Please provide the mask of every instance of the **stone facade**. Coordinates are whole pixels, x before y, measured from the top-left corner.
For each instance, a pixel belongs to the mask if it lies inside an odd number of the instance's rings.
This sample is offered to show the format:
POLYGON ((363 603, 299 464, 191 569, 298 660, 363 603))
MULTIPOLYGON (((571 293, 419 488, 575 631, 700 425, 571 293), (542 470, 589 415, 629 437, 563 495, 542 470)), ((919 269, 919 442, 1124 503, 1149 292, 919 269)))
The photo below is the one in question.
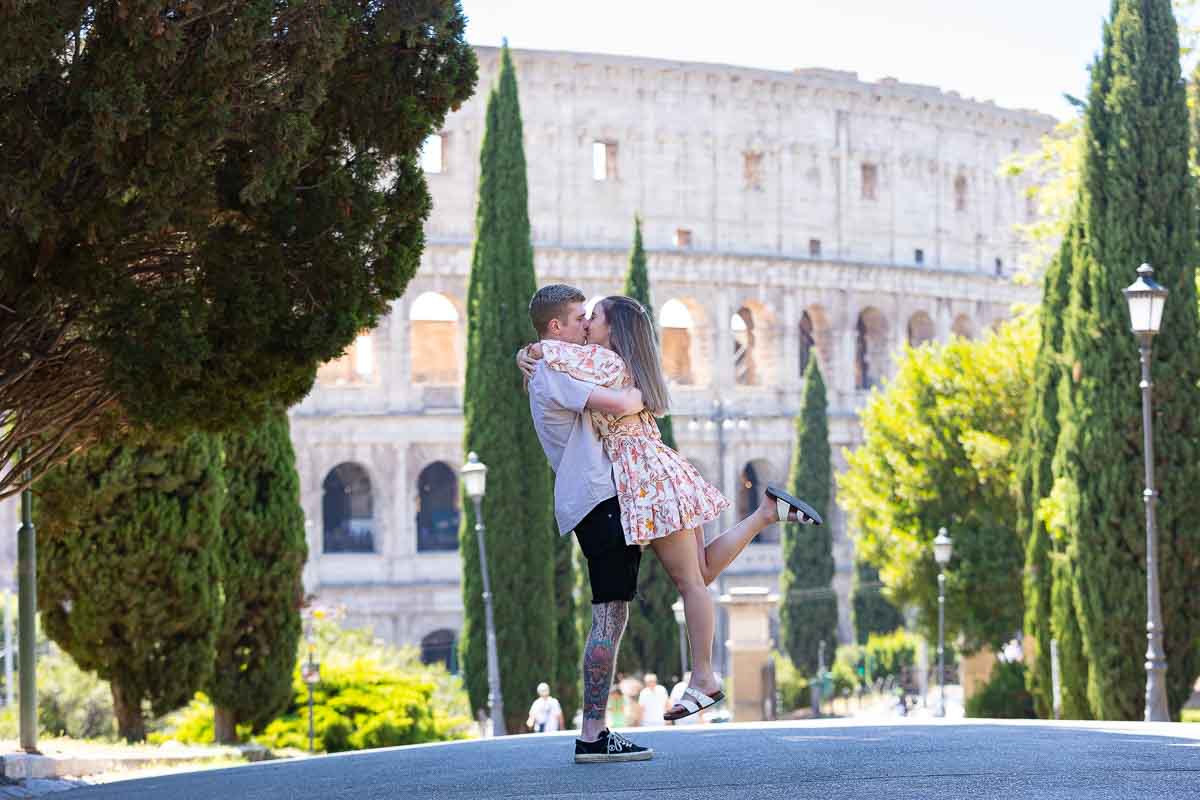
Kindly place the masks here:
MULTIPOLYGON (((819 357, 828 386, 835 469, 845 467, 841 452, 861 440, 857 416, 870 392, 893 371, 892 356, 904 343, 980 334, 1009 315, 1011 303, 1037 299, 1035 293, 1010 281, 1024 254, 1013 225, 1031 220, 1023 179, 1000 177, 997 166, 1009 153, 1033 149, 1055 120, 889 79, 867 84, 851 73, 812 69, 786 73, 704 64, 560 52, 512 51, 520 85, 538 283, 569 282, 594 297, 621 291, 635 213, 642 216, 654 302, 663 315, 665 360, 672 375, 675 431, 682 452, 729 496, 787 476, 804 359, 819 357)), ((395 643, 429 643, 461 628, 460 561, 447 539, 457 499, 438 461, 455 471, 463 463, 461 406, 467 285, 487 94, 498 72, 498 50, 479 47, 480 87, 425 152, 433 206, 421 270, 386 319, 338 361, 324 367, 310 396, 291 411, 311 552, 304 583, 322 602, 345 604, 351 618, 395 643), (349 521, 369 552, 325 552, 326 517, 347 516, 336 504, 362 490, 327 484, 332 469, 356 463, 369 481, 368 509, 349 521)), ((777 534, 767 533, 731 566, 723 588, 758 584, 775 590, 781 561, 777 534)), ((851 639, 848 601, 854 549, 837 509, 828 522, 834 526, 841 638, 851 639)), ((722 524, 730 524, 749 500, 741 496, 722 524)))

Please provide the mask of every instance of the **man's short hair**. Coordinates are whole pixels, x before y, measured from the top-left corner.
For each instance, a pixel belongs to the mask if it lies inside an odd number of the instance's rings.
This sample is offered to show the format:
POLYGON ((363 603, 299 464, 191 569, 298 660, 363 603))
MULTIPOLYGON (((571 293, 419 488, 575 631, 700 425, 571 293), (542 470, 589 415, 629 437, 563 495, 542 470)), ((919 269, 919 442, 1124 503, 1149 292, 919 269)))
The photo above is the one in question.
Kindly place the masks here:
POLYGON ((569 304, 580 303, 587 301, 585 295, 577 288, 563 284, 552 284, 540 288, 533 296, 529 304, 529 313, 532 324, 539 336, 544 336, 552 319, 564 320, 569 304))

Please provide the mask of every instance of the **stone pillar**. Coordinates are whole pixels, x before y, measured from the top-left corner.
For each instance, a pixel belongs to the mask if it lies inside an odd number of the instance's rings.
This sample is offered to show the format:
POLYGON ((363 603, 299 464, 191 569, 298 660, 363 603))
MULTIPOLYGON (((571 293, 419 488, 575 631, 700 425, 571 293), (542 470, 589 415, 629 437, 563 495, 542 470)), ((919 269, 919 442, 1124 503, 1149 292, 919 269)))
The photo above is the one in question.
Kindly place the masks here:
POLYGON ((773 642, 770 637, 769 614, 779 603, 778 596, 765 587, 735 587, 720 597, 720 604, 726 610, 729 620, 729 632, 727 641, 729 670, 727 685, 732 688, 732 695, 727 701, 734 720, 739 722, 763 720, 765 693, 763 671, 769 660, 773 642))

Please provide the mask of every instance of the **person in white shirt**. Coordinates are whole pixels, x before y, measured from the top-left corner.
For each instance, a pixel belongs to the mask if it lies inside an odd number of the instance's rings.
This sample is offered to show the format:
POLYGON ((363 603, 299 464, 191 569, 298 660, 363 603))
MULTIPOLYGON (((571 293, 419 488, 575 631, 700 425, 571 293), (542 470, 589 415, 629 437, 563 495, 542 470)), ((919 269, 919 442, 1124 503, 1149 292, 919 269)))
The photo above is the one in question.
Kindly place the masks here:
POLYGON ((536 732, 554 732, 564 728, 563 712, 558 700, 550 696, 550 687, 544 682, 538 685, 537 689, 538 697, 531 706, 526 726, 536 732))
POLYGON ((639 696, 638 702, 641 709, 641 724, 645 726, 661 726, 665 724, 664 715, 670 698, 665 688, 657 682, 657 676, 653 673, 647 673, 644 677, 645 686, 639 696))

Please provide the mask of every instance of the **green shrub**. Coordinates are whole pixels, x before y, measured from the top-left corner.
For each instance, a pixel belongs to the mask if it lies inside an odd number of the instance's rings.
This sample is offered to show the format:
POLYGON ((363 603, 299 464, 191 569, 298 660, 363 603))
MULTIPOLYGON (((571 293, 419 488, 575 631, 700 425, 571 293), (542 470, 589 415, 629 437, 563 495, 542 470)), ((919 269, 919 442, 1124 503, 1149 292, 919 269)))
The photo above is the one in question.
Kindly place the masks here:
POLYGON ((54 647, 47 654, 38 656, 37 666, 39 727, 49 736, 66 736, 79 739, 116 739, 116 723, 113 710, 111 690, 108 682, 99 678, 95 673, 81 670, 68 654, 54 647))
POLYGON ((898 678, 907 670, 911 669, 915 664, 919 640, 918 636, 902 628, 898 628, 890 634, 870 634, 862 652, 868 673, 866 677, 869 681, 890 676, 898 678))
POLYGON ((786 713, 802 707, 807 708, 811 703, 808 679, 796 667, 787 655, 777 651, 772 653, 775 665, 776 690, 778 699, 778 708, 781 713, 786 713))
POLYGON ((988 681, 976 694, 967 699, 965 713, 967 717, 980 718, 1035 718, 1033 699, 1026 687, 1025 678, 1025 665, 1020 662, 996 662, 988 681))

